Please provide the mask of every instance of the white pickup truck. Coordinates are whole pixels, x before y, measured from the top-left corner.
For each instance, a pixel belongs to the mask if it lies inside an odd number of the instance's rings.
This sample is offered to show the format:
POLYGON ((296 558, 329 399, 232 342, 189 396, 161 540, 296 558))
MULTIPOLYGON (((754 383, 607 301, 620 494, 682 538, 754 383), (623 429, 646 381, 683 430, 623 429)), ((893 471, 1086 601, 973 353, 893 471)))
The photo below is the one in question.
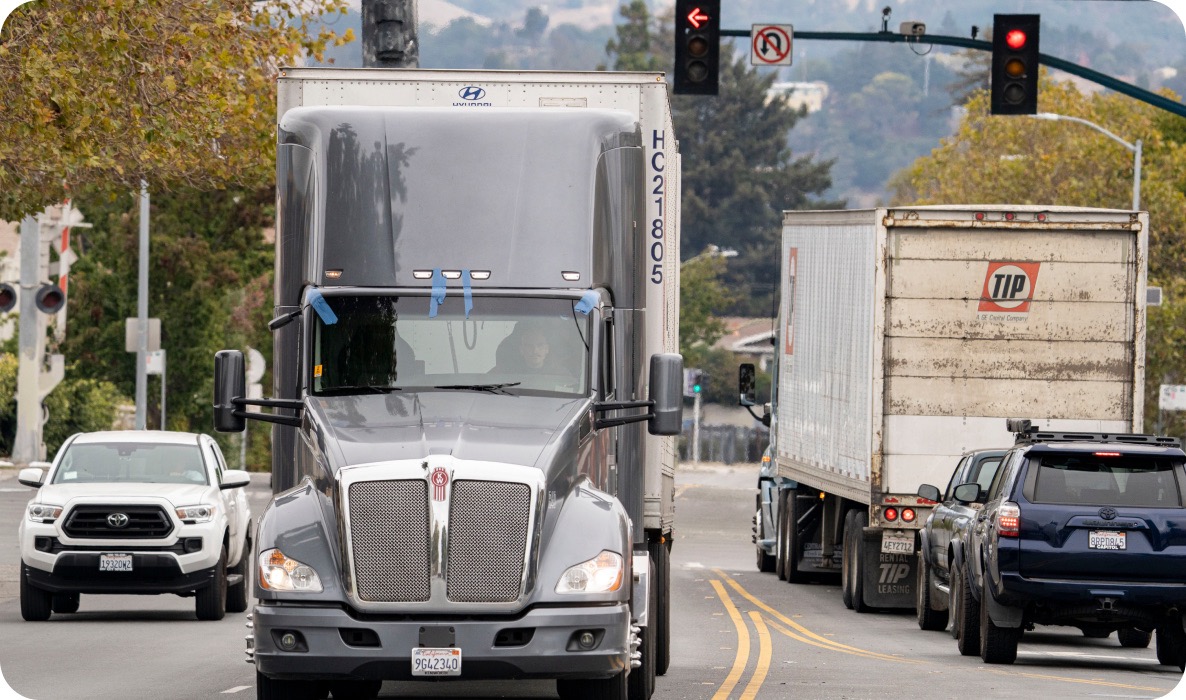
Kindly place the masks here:
POLYGON ((127 431, 77 434, 66 441, 47 470, 31 466, 18 474, 19 483, 39 489, 20 524, 21 570, 20 592, 22 617, 27 621, 47 620, 51 614, 77 612, 81 594, 173 594, 195 597, 198 619, 219 620, 228 612, 243 612, 247 606, 248 569, 251 553, 251 513, 245 492, 250 476, 241 470, 228 470, 216 442, 207 435, 159 431, 127 431))

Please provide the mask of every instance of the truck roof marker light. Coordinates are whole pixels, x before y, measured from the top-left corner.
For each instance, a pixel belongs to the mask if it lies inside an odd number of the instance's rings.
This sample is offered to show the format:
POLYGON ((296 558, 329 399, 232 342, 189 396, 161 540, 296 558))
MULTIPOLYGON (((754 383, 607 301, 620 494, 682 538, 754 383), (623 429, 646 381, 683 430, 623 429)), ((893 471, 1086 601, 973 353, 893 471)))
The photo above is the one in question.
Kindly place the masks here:
POLYGON ((574 282, 580 280, 580 273, 575 271, 561 271, 562 278, 566 281, 574 282))
POLYGON ((1004 217, 1006 221, 1013 221, 1015 218, 1015 214, 1011 212, 1006 212, 1008 213, 1005 213, 1004 217))
POLYGON ((470 275, 472 279, 477 280, 488 280, 492 273, 488 270, 478 270, 476 271, 471 271, 470 275))
POLYGON ((447 279, 454 280, 462 278, 462 272, 459 270, 443 270, 442 272, 443 276, 447 279))
POLYGON ((333 279, 335 280, 340 278, 343 272, 340 268, 335 270, 325 270, 325 277, 328 279, 333 279))
POLYGON ((432 270, 413 270, 413 277, 416 279, 431 279, 432 275, 432 270))
POLYGON ((974 218, 978 221, 984 221, 986 217, 985 213, 983 212, 976 212, 974 216, 974 218))
POLYGON ((1036 221, 1043 222, 1047 221, 1047 214, 1043 212, 1038 212, 1035 216, 1036 221))

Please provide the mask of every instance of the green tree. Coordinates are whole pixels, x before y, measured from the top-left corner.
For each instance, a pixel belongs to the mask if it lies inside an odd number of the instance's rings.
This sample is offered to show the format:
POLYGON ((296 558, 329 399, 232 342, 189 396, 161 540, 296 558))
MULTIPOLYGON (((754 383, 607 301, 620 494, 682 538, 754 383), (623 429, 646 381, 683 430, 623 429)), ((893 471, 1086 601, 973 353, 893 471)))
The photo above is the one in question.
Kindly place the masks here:
POLYGON ((645 0, 633 0, 628 4, 622 5, 618 10, 624 21, 616 26, 616 37, 606 43, 606 54, 613 59, 612 68, 619 71, 661 71, 669 69, 670 57, 660 53, 661 49, 657 36, 664 28, 662 22, 651 15, 645 0))
POLYGON ((684 262, 680 271, 680 315, 679 319, 680 351, 687 359, 698 348, 709 348, 724 334, 725 328, 722 322, 714 316, 715 311, 731 305, 733 297, 722 278, 726 268, 726 258, 704 254, 684 262))

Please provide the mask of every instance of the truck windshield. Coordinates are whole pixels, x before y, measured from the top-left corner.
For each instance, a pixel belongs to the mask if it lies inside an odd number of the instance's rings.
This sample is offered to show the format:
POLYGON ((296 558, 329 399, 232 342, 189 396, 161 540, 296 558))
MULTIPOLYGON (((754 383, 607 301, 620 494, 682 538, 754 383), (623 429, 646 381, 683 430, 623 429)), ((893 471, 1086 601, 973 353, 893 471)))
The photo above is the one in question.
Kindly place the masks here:
POLYGON ((351 395, 408 390, 475 391, 522 395, 583 396, 589 394, 589 317, 574 311, 576 299, 475 297, 467 320, 464 299, 455 291, 440 304, 432 317, 429 296, 328 296, 324 297, 337 320, 331 324, 316 313, 313 318, 311 393, 319 395, 351 395))

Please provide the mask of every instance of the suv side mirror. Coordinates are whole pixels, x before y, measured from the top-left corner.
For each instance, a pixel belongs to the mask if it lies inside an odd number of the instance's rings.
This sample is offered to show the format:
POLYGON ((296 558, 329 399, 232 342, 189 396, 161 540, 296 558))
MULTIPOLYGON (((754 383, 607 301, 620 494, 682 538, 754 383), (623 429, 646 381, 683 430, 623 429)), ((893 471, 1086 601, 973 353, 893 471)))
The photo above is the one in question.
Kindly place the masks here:
POLYGON ((953 495, 955 499, 961 503, 966 504, 980 502, 982 490, 979 484, 972 482, 961 484, 954 489, 953 495))
POLYGON ((249 485, 250 481, 250 477, 249 473, 243 470, 225 470, 222 474, 222 479, 219 488, 223 490, 242 487, 249 485))
POLYGON ((755 366, 751 363, 740 364, 738 385, 739 389, 739 404, 744 407, 750 407, 756 405, 756 395, 755 366))
POLYGON ((241 409, 235 405, 234 400, 245 398, 246 390, 244 356, 240 350, 223 350, 215 353, 214 420, 214 428, 220 432, 243 432, 247 421, 242 415, 241 409))
POLYGON ((938 488, 929 484, 922 484, 919 488, 917 493, 918 497, 924 499, 938 503, 942 500, 942 496, 938 488))
POLYGON ((39 488, 43 485, 43 481, 46 473, 43 469, 35 467, 21 469, 18 473, 18 482, 23 485, 35 488, 39 488))
POLYGON ((652 355, 650 361, 649 398, 653 403, 653 415, 648 422, 648 432, 653 435, 678 435, 682 432, 683 391, 683 364, 681 355, 670 353, 652 355))

